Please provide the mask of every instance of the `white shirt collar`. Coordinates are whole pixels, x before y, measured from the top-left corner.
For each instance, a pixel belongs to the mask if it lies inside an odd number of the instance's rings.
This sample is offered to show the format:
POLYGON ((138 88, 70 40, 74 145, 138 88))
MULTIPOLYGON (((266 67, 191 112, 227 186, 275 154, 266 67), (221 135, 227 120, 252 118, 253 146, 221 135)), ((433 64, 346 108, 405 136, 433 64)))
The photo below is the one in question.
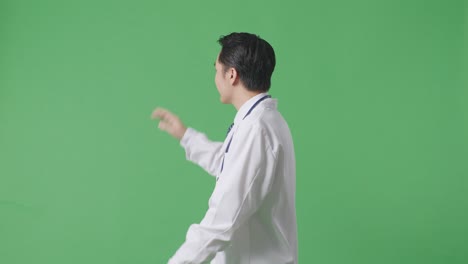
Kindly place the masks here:
POLYGON ((235 124, 238 124, 240 120, 242 120, 247 113, 250 109, 258 100, 267 95, 269 94, 265 92, 254 96, 247 101, 241 106, 236 115, 234 121, 235 124))

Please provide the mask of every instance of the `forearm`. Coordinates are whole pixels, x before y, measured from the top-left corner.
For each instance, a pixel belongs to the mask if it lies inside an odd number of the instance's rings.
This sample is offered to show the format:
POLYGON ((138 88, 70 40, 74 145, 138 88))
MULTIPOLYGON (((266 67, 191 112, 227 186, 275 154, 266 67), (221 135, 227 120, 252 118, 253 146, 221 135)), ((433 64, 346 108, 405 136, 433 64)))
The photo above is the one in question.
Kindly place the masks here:
POLYGON ((180 142, 181 146, 185 149, 186 153, 186 158, 191 161, 195 163, 207 171, 211 175, 215 176, 219 170, 223 154, 222 148, 223 142, 218 142, 212 141, 207 138, 205 134, 199 132, 192 128, 187 128, 187 130, 182 138, 180 142))
POLYGON ((191 225, 187 233, 186 240, 172 257, 169 261, 169 264, 175 264, 190 263, 197 264, 208 263, 215 257, 216 253, 223 250, 229 245, 232 235, 232 229, 221 232, 218 226, 210 226, 203 223, 191 225))

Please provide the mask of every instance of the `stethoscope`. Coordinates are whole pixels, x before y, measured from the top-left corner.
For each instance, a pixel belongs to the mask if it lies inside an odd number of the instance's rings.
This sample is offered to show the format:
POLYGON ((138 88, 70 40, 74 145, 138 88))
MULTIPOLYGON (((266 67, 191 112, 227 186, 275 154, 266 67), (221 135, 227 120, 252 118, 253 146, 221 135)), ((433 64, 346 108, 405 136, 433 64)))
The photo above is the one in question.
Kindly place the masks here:
MULTIPOLYGON (((270 95, 266 95, 255 102, 254 106, 253 104, 252 106, 243 118, 242 120, 244 120, 252 111, 260 102, 268 98, 272 98, 271 97, 270 95)), ((228 153, 232 140, 234 135, 232 135, 227 145, 225 150, 225 154, 223 156, 220 173, 223 171, 225 155, 228 153)), ((229 128, 227 134, 230 132, 234 124, 234 122, 229 128)), ((220 178, 218 177, 217 176, 216 181, 220 178)))

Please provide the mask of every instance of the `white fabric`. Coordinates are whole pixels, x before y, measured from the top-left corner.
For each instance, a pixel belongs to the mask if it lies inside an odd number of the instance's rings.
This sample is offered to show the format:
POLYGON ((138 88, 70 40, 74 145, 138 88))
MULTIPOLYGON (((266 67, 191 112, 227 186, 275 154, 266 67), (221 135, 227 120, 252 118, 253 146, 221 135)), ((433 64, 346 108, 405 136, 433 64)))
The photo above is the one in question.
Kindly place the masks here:
POLYGON ((189 127, 180 142, 185 149, 187 159, 199 165, 212 175, 218 178, 216 185, 209 201, 209 208, 201 222, 190 226, 186 236, 186 240, 173 257, 169 260, 169 264, 197 264, 201 263, 222 264, 297 264, 297 233, 295 203, 295 158, 292 138, 287 124, 277 109, 277 100, 268 98, 259 103, 243 121, 244 116, 256 101, 267 94, 262 93, 245 102, 235 116, 234 125, 223 143, 210 141, 205 135, 189 127), (226 146, 233 135, 233 139, 228 153, 225 153, 226 146), (224 155, 224 170, 220 172, 224 155))

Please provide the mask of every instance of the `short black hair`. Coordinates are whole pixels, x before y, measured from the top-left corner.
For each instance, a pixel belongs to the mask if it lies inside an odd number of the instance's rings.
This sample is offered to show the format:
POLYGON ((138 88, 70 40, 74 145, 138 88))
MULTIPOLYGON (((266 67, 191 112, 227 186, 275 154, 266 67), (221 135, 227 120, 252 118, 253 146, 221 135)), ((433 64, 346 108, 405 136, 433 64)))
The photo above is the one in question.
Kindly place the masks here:
POLYGON ((265 92, 269 90, 271 85, 271 77, 275 67, 276 62, 275 55, 273 48, 268 42, 262 39, 257 35, 246 33, 232 33, 230 34, 219 38, 218 42, 222 47, 219 57, 219 62, 222 63, 225 71, 231 67, 235 68, 238 73, 240 79, 246 88, 251 91, 256 91, 265 92))

